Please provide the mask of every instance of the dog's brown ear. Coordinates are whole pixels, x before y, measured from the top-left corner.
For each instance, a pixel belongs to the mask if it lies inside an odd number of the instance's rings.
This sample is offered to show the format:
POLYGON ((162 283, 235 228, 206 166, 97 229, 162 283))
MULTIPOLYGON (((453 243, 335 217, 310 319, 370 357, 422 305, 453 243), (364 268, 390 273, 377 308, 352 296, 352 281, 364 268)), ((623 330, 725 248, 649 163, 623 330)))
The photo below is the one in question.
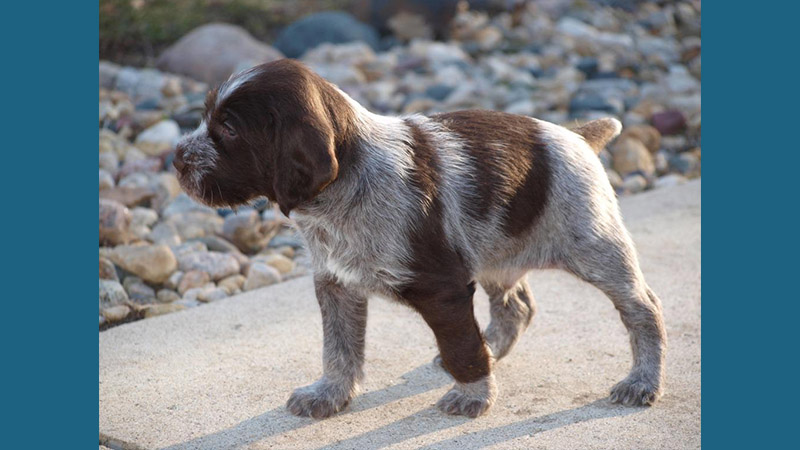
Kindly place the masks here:
POLYGON ((314 197, 336 178, 338 171, 338 162, 335 156, 335 150, 333 132, 323 124, 301 123, 296 123, 287 126, 280 134, 280 139, 275 164, 275 172, 273 180, 273 186, 277 202, 282 212, 288 216, 290 211, 300 204, 314 197))
POLYGON ((622 127, 621 123, 617 119, 611 118, 604 118, 591 121, 579 127, 570 130, 582 136, 584 139, 597 154, 613 139, 620 134, 622 127))

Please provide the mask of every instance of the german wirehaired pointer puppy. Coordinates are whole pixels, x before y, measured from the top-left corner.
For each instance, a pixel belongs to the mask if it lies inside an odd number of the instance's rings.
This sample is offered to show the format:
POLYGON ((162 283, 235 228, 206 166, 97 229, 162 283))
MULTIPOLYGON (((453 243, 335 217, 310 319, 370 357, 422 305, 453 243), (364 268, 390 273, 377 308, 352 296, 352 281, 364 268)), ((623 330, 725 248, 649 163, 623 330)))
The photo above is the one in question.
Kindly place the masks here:
POLYGON ((286 404, 291 413, 323 419, 342 410, 356 393, 362 374, 368 296, 375 295, 398 300, 415 309, 432 329, 440 351, 437 361, 455 378, 455 385, 436 405, 446 413, 477 417, 491 407, 498 393, 491 366, 508 353, 531 322, 536 307, 525 273, 538 268, 561 268, 601 289, 612 301, 629 333, 634 362, 630 374, 611 389, 611 400, 628 405, 651 405, 662 393, 666 334, 659 300, 644 280, 631 239, 621 220, 615 195, 596 153, 620 132, 621 124, 612 118, 592 121, 572 131, 538 119, 490 111, 463 111, 425 116, 390 117, 373 114, 300 63, 286 59, 241 71, 208 95, 204 117, 198 129, 180 141, 174 163, 184 190, 209 205, 238 205, 262 195, 277 203, 285 215, 291 211, 307 243, 315 271, 314 281, 324 328, 323 377, 315 383, 295 390, 286 404), (491 322, 482 333, 472 312, 476 280, 485 289, 491 301, 491 322))

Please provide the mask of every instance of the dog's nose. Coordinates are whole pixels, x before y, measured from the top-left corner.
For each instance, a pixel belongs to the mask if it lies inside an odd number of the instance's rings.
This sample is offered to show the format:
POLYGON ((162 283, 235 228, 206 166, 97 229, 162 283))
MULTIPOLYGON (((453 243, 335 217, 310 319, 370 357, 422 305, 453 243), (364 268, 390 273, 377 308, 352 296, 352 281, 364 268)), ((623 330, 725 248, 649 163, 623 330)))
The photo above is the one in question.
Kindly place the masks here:
POLYGON ((183 154, 184 154, 183 148, 179 147, 176 151, 175 157, 174 157, 173 161, 173 165, 176 169, 178 172, 182 172, 186 164, 183 158, 183 154))

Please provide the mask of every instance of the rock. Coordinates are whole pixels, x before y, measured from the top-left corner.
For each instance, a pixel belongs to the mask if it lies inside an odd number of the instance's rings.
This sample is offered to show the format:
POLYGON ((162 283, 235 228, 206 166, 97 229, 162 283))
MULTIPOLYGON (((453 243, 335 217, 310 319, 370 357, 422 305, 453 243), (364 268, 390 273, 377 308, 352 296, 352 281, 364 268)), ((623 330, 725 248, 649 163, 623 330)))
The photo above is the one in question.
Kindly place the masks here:
POLYGON ((189 270, 184 275, 178 285, 178 293, 183 294, 190 289, 203 286, 209 283, 211 279, 208 273, 197 270, 189 270))
POLYGON ((119 158, 116 153, 112 152, 104 152, 99 154, 99 168, 109 173, 113 178, 118 171, 119 163, 119 158))
POLYGON ((208 249, 204 243, 197 241, 192 241, 170 247, 177 258, 180 258, 185 255, 195 252, 207 252, 208 249))
POLYGON ((129 230, 131 222, 131 213, 124 205, 116 201, 100 198, 99 201, 99 240, 100 244, 115 245, 124 244, 130 242, 133 236, 129 230))
POLYGON ((103 191, 102 190, 114 187, 115 185, 113 176, 108 171, 101 168, 99 171, 99 190, 103 191))
POLYGON ((128 301, 128 296, 122 285, 116 281, 100 279, 99 282, 99 306, 101 313, 104 308, 123 304, 128 301))
POLYGON ((181 193, 175 197, 172 201, 168 203, 161 213, 163 217, 168 218, 174 215, 189 212, 201 212, 209 214, 216 215, 216 213, 214 209, 207 206, 203 205, 191 198, 186 193, 181 193))
POLYGON ((671 187, 679 185, 684 183, 688 180, 684 176, 677 174, 668 174, 664 176, 657 178, 654 183, 654 187, 657 188, 671 187))
POLYGON ((174 272, 164 283, 164 287, 172 290, 176 290, 182 279, 184 275, 184 272, 179 270, 174 272))
POLYGON ((111 322, 115 322, 123 320, 127 317, 131 310, 128 306, 124 305, 118 305, 104 308, 101 312, 103 316, 107 321, 111 322))
POLYGON ((141 245, 137 246, 119 246, 113 249, 109 254, 109 258, 117 265, 125 270, 134 274, 151 283, 159 284, 165 281, 177 268, 178 264, 175 256, 168 246, 164 245, 141 245))
POLYGON ((403 11, 391 17, 388 21, 388 26, 394 36, 398 39, 404 41, 409 41, 413 39, 433 39, 433 31, 430 25, 426 22, 424 16, 403 11))
POLYGON ((613 167, 616 172, 625 177, 629 174, 637 171, 647 176, 652 176, 655 172, 655 167, 652 156, 645 145, 638 140, 633 138, 628 138, 623 140, 616 140, 611 150, 613 157, 613 167))
POLYGON ((187 272, 191 270, 199 270, 208 273, 214 281, 239 273, 240 269, 240 265, 236 258, 229 254, 217 252, 192 252, 179 256, 179 266, 182 271, 187 272))
POLYGON ((623 140, 629 137, 635 138, 645 145, 651 154, 655 154, 661 147, 661 133, 655 128, 648 125, 634 125, 624 129, 621 134, 617 139, 619 140, 623 140))
POLYGON ((657 112, 653 114, 651 120, 654 127, 663 135, 670 135, 679 133, 685 129, 686 125, 686 118, 679 110, 668 110, 667 111, 657 112))
POLYGON ((624 104, 617 99, 611 98, 606 98, 596 93, 584 92, 580 92, 573 97, 569 104, 570 113, 575 113, 587 111, 601 111, 616 115, 621 115, 624 111, 624 104))
POLYGON ((531 116, 535 115, 536 109, 534 102, 528 99, 523 99, 512 103, 505 108, 505 112, 512 114, 517 114, 527 116, 531 116))
POLYGON ((234 25, 219 23, 211 23, 196 28, 184 36, 160 55, 156 63, 161 70, 185 75, 193 79, 202 81, 215 86, 225 81, 234 72, 259 64, 284 58, 279 51, 255 39, 244 29, 234 25))
POLYGON ((180 129, 176 121, 169 120, 163 120, 142 131, 136 138, 135 143, 136 147, 149 156, 158 156, 174 147, 181 135, 180 129))
POLYGON ((212 289, 208 289, 198 294, 197 299, 200 301, 208 303, 214 301, 223 299, 228 297, 228 293, 224 288, 216 287, 212 289))
POLYGON ((131 210, 131 225, 146 226, 148 227, 152 225, 158 220, 158 216, 157 212, 149 208, 137 207, 131 210))
POLYGON ((178 245, 182 242, 176 228, 173 224, 161 222, 161 223, 156 224, 146 238, 150 241, 156 244, 161 244, 171 246, 178 245))
POLYGON ((606 172, 609 182, 613 188, 617 189, 623 187, 623 181, 619 174, 613 170, 607 169, 606 172))
POLYGON ((117 177, 120 179, 124 178, 129 175, 142 172, 147 173, 155 173, 162 169, 162 163, 160 158, 152 157, 142 159, 138 160, 126 161, 120 169, 119 169, 117 177))
POLYGON ((598 154, 598 158, 600 159, 601 163, 605 169, 610 169, 612 166, 613 162, 613 158, 611 154, 608 150, 604 148, 598 154))
POLYGON ((297 58, 303 55, 306 51, 324 43, 344 43, 358 41, 362 41, 366 43, 374 50, 378 49, 379 43, 379 36, 375 29, 368 25, 360 22, 351 15, 345 12, 327 11, 309 15, 287 26, 278 36, 273 45, 289 58, 297 58))
POLYGON ((180 311, 186 309, 186 306, 176 303, 159 303, 155 304, 149 305, 144 309, 144 317, 148 318, 175 312, 180 311))
POLYGON ((214 283, 207 283, 206 285, 190 289, 184 293, 182 300, 197 300, 198 296, 204 292, 215 288, 214 283))
POLYGON ((634 174, 625 178, 622 186, 624 190, 630 193, 637 193, 643 191, 647 186, 647 180, 643 176, 638 174, 634 174))
POLYGON ((254 262, 257 261, 268 265, 276 269, 280 273, 284 275, 292 271, 295 265, 293 261, 283 255, 275 253, 276 254, 263 255, 253 258, 254 262))
POLYGON ((215 236, 203 236, 201 237, 195 238, 189 241, 192 242, 196 241, 203 243, 210 251, 214 251, 226 253, 238 253, 239 249, 234 245, 228 241, 222 238, 215 236))
POLYGON ((281 281, 281 275, 275 268, 263 263, 253 263, 250 267, 246 280, 243 287, 245 291, 248 291, 271 285, 281 281))
MULTIPOLYGON (((99 315, 99 325, 102 326, 106 321, 106 319, 101 315, 99 315)), ((101 449, 102 450, 102 446, 101 449)))
POLYGON ((116 64, 106 61, 99 61, 99 87, 103 89, 112 89, 115 84, 117 76, 120 70, 120 66, 116 64))
POLYGON ((156 297, 159 303, 170 303, 178 300, 181 298, 178 293, 170 289, 162 289, 157 292, 156 297))
POLYGON ((669 164, 666 152, 659 150, 654 156, 654 163, 657 175, 662 175, 668 172, 669 168, 669 164))
POLYGON ((190 212, 180 214, 172 215, 164 221, 174 226, 182 240, 186 241, 205 236, 215 235, 221 233, 224 220, 216 214, 212 214, 199 212, 190 212))
POLYGON ((106 258, 101 256, 99 259, 99 278, 106 280, 119 281, 119 279, 115 268, 113 264, 110 260, 106 258))
POLYGON ((265 247, 273 236, 277 233, 279 227, 272 223, 262 223, 260 216, 256 210, 244 210, 225 217, 222 229, 222 234, 244 253, 253 253, 258 251, 265 247))
POLYGON ((155 193, 153 190, 148 187, 118 186, 116 187, 110 187, 99 192, 99 198, 104 199, 111 200, 122 204, 126 206, 134 206, 148 203, 150 199, 154 197, 155 193))
POLYGON ((700 176, 701 166, 700 159, 694 154, 690 152, 684 152, 670 158, 669 163, 673 170, 687 177, 692 178, 700 176))
POLYGON ((129 277, 131 276, 125 278, 123 285, 130 299, 136 303, 143 304, 151 303, 155 300, 156 294, 154 289, 143 282, 141 278, 137 277, 129 277))
POLYGON ((246 279, 243 275, 237 274, 225 278, 218 282, 218 286, 226 291, 228 295, 232 295, 240 291, 246 279))
POLYGON ((435 84, 425 89, 425 95, 428 97, 437 101, 443 101, 451 94, 455 87, 442 84, 435 84))

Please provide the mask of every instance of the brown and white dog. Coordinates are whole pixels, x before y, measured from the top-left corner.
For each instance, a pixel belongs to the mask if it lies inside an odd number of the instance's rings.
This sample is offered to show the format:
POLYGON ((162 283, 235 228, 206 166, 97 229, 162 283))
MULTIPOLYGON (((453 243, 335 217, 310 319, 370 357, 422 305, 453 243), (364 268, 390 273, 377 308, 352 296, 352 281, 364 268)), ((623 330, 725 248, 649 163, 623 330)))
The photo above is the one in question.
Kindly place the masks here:
POLYGON ((634 365, 629 375, 611 389, 611 400, 628 405, 650 405, 662 394, 666 336, 659 299, 647 285, 640 270, 634 246, 620 216, 616 198, 596 153, 620 132, 621 124, 615 119, 596 120, 574 130, 527 117, 489 111, 463 111, 426 116, 388 117, 370 113, 354 100, 298 62, 286 59, 262 65, 236 74, 208 97, 201 127, 180 141, 174 163, 184 190, 209 205, 239 205, 262 195, 277 203, 285 215, 291 211, 307 243, 315 271, 314 280, 324 326, 323 376, 319 381, 295 391, 286 404, 293 414, 323 418, 342 410, 354 396, 362 376, 367 300, 372 294, 398 300, 417 310, 433 331, 441 354, 437 359, 457 383, 436 405, 445 412, 476 417, 488 410, 498 394, 491 366, 510 351, 532 320, 536 306, 525 273, 536 268, 561 268, 598 287, 612 300, 630 334, 634 365), (474 317, 473 298, 476 280, 487 291, 491 304, 491 323, 482 333, 474 317))

